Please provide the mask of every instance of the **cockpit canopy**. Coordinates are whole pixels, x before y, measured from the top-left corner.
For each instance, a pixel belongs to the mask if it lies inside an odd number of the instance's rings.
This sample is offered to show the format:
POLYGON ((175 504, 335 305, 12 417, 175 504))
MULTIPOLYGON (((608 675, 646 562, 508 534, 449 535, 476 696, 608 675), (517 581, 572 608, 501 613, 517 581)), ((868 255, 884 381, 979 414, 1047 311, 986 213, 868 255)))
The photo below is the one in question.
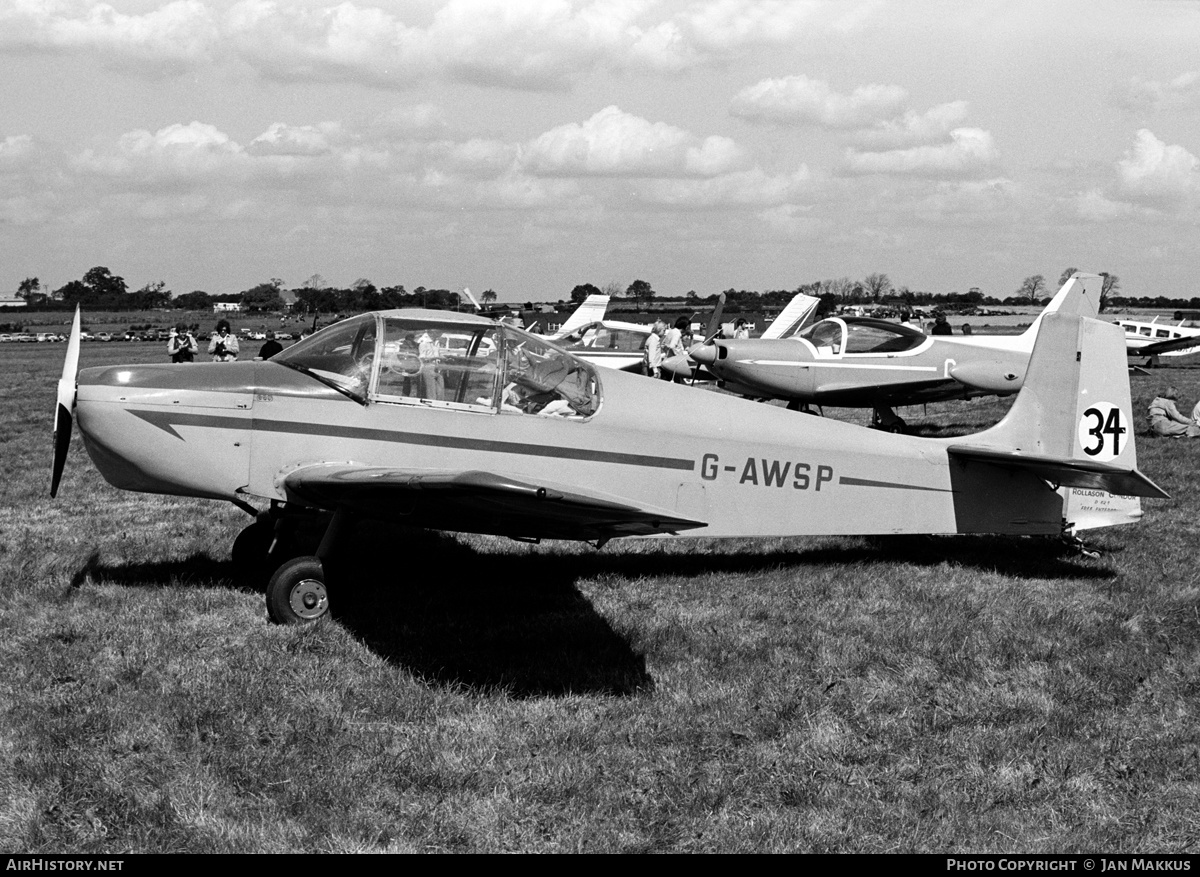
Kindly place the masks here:
POLYGON ((903 352, 915 349, 927 340, 927 336, 918 330, 889 321, 869 318, 831 317, 814 324, 794 336, 808 341, 822 354, 828 355, 857 354, 879 354, 903 352))
POLYGON ((328 327, 276 355, 271 361, 304 372, 360 402, 409 404, 486 413, 499 411, 579 419, 593 415, 600 406, 600 387, 595 368, 541 339, 513 327, 487 322, 444 320, 408 316, 402 311, 359 315, 328 327))
POLYGON ((639 352, 644 348, 648 334, 648 330, 639 331, 635 329, 609 325, 602 322, 594 322, 584 326, 562 339, 558 344, 568 350, 639 352))

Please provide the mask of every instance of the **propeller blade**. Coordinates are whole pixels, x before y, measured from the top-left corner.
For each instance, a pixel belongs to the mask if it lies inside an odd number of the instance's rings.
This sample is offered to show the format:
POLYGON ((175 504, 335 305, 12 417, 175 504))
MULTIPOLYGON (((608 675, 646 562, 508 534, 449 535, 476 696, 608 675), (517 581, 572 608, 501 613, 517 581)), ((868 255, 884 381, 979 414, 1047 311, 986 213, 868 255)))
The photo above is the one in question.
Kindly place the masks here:
POLYGON ((54 453, 50 494, 52 498, 56 496, 70 444, 76 395, 81 333, 81 316, 79 307, 77 306, 68 343, 62 374, 58 384, 54 431, 54 453))
POLYGON ((720 293, 718 300, 706 329, 705 344, 709 343, 721 330, 721 319, 726 299, 726 293, 720 293))

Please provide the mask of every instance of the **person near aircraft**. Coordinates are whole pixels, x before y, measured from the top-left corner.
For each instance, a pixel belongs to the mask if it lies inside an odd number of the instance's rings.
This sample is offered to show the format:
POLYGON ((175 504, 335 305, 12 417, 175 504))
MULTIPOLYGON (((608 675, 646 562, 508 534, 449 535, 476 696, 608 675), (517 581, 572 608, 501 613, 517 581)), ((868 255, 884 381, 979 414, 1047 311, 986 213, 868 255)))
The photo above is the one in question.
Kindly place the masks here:
POLYGON ((1196 405, 1192 411, 1192 422, 1195 426, 1200 427, 1200 401, 1198 401, 1196 405))
POLYGON ((237 336, 232 334, 230 325, 227 320, 222 319, 217 323, 215 331, 209 342, 208 351, 214 362, 229 362, 236 361, 239 352, 237 336))
POLYGON ((931 331, 931 335, 952 335, 953 331, 944 313, 939 312, 935 314, 935 321, 931 331))
POLYGON ((420 395, 425 399, 442 400, 444 393, 444 377, 441 372, 438 364, 439 352, 436 344, 428 331, 423 331, 417 340, 418 354, 421 363, 420 384, 420 395))
MULTIPOLYGON (((1174 386, 1162 387, 1149 406, 1148 415, 1150 431, 1153 435, 1165 437, 1200 437, 1200 426, 1179 411, 1176 404, 1178 393, 1174 386)), ((1199 402, 1196 408, 1200 408, 1199 402)))
POLYGON ((193 362, 195 356, 199 351, 198 343, 185 324, 179 323, 172 333, 168 343, 167 349, 173 363, 188 362, 193 362))
POLYGON ((647 376, 654 378, 660 378, 662 374, 663 350, 662 341, 666 328, 665 324, 661 319, 653 323, 645 344, 645 372, 647 376))
MULTIPOLYGON (((662 352, 664 360, 669 358, 686 356, 687 350, 682 341, 683 331, 691 325, 687 317, 680 316, 675 322, 671 328, 667 329, 662 338, 662 352)), ((660 377, 665 380, 677 382, 683 382, 682 378, 667 370, 661 370, 660 377)))
POLYGON ((267 339, 258 352, 256 359, 261 360, 269 359, 283 349, 283 345, 277 340, 276 335, 274 331, 267 331, 267 339))
POLYGON ((750 337, 750 333, 747 322, 744 318, 739 318, 736 322, 734 327, 733 336, 734 339, 745 339, 750 337))

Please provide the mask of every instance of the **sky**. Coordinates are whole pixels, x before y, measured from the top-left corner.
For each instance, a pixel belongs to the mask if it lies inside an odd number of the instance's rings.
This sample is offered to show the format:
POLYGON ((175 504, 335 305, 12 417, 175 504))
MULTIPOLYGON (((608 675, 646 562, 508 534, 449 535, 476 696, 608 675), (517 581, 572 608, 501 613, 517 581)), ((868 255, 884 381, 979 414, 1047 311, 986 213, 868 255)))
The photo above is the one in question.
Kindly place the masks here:
POLYGON ((795 288, 813 281, 885 273, 897 287, 939 293, 979 288, 986 295, 1007 298, 1035 273, 1054 286, 1065 268, 1117 274, 1122 295, 1200 296, 1200 0, 584 0, 416 0, 412 2, 229 0, 0 0, 0 291, 12 293, 29 276, 54 289, 102 264, 135 289, 160 280, 173 292, 235 293, 276 277, 295 288, 317 275, 327 284, 493 289, 501 302, 566 299, 574 285, 649 282, 659 295, 795 288))

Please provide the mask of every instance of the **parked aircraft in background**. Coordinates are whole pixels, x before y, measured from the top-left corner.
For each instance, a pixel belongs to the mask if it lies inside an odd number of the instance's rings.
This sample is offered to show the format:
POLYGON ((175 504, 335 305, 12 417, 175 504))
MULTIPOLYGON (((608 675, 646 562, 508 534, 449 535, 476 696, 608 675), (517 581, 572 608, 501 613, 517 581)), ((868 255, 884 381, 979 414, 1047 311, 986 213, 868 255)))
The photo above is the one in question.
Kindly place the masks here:
POLYGON ((1122 327, 1126 335, 1127 352, 1129 356, 1144 357, 1149 362, 1158 356, 1181 356, 1200 352, 1200 327, 1184 325, 1183 320, 1174 326, 1161 323, 1155 318, 1149 322, 1126 319, 1119 319, 1113 322, 1122 327))
POLYGON ((518 328, 474 316, 422 310, 366 313, 332 325, 265 361, 109 366, 78 370, 80 317, 76 315, 58 388, 51 495, 57 494, 76 417, 87 451, 102 475, 117 488, 231 502, 257 517, 232 546, 238 567, 273 569, 266 587, 267 612, 276 623, 313 621, 326 613, 339 588, 353 587, 326 563, 346 526, 361 515, 431 529, 497 534, 521 540, 568 539, 604 543, 615 537, 685 535, 731 537, 825 534, 1060 534, 1064 526, 1063 486, 1106 495, 1164 497, 1164 493, 1138 470, 1122 330, 1110 324, 1062 313, 1044 318, 1022 393, 1001 423, 977 435, 948 439, 891 435, 824 418, 806 418, 724 394, 703 393, 591 365, 518 328), (316 511, 330 515, 317 553, 292 557, 291 535, 298 519, 316 511), (664 429, 664 412, 686 412, 686 429, 664 429), (442 336, 470 339, 466 346, 437 344, 442 336))
POLYGON ((692 349, 690 358, 708 367, 729 390, 746 396, 787 400, 792 408, 813 405, 874 408, 874 425, 890 431, 903 431, 904 421, 891 409, 895 406, 988 395, 1009 395, 1021 389, 1039 329, 1048 315, 1057 313, 1096 317, 1102 280, 1099 275, 1077 274, 1067 281, 1029 328, 1019 336, 930 336, 900 324, 872 318, 828 317, 787 339, 720 340, 692 349))

